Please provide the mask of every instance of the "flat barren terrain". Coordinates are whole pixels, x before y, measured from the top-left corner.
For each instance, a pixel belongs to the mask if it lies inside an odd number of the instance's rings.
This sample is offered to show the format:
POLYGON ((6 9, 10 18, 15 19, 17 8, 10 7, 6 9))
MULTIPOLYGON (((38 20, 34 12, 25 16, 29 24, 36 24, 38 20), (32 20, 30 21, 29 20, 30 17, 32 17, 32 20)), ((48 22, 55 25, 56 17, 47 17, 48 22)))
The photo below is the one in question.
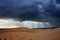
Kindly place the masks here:
POLYGON ((60 40, 60 28, 50 29, 35 29, 23 28, 13 28, 11 29, 6 29, 0 30, 0 39, 2 40, 6 40, 4 39, 9 40, 60 40))

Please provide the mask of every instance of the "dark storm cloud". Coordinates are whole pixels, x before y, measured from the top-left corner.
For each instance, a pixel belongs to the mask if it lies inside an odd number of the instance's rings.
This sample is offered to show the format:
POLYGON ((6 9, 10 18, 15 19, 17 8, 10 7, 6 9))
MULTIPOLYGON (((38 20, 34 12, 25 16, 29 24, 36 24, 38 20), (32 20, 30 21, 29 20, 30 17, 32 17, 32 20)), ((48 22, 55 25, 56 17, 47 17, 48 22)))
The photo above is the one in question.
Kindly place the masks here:
POLYGON ((60 0, 56 0, 56 3, 60 4, 60 0))
POLYGON ((53 21, 51 22, 55 21, 58 22, 56 21, 60 22, 57 20, 60 20, 59 17, 60 19, 60 8, 59 7, 55 7, 57 6, 52 2, 54 1, 52 1, 48 3, 44 3, 43 1, 41 2, 42 1, 32 0, 7 0, 9 1, 3 0, 4 1, 0 0, 0 18, 12 18, 20 20, 29 20, 42 21, 46 21, 50 22, 53 21), (40 7, 39 6, 39 5, 43 7, 42 8, 40 7), (55 19, 56 17, 56 20, 55 19))
POLYGON ((38 11, 39 11, 36 6, 40 3, 41 5, 41 2, 37 2, 34 0, 15 0, 17 1, 13 0, 2 0, 4 1, 0 0, 0 18, 13 18, 25 20, 34 20, 38 15, 38 11))
MULTIPOLYGON (((60 26, 60 4, 56 3, 54 3, 54 0, 51 0, 49 3, 45 4, 44 5, 44 10, 48 15, 47 21, 51 22, 55 22, 54 23, 53 25, 58 26, 60 26)), ((56 0, 58 1, 60 0, 56 0)))
POLYGON ((46 10, 44 11, 50 14, 50 16, 58 18, 60 18, 60 7, 57 7, 53 2, 52 0, 49 4, 45 5, 47 7, 43 8, 46 10))

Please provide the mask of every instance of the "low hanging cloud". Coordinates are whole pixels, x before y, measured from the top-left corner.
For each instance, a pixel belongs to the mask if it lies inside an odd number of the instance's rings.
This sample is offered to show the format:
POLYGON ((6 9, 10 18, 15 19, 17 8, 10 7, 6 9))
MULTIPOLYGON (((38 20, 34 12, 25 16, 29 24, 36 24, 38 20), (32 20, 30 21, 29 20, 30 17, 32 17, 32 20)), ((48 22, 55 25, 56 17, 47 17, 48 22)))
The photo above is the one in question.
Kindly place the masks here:
POLYGON ((21 22, 14 19, 0 19, 0 29, 11 28, 18 28, 22 27, 33 28, 53 28, 55 26, 51 24, 54 24, 52 23, 46 22, 42 22, 30 21, 25 21, 21 22))

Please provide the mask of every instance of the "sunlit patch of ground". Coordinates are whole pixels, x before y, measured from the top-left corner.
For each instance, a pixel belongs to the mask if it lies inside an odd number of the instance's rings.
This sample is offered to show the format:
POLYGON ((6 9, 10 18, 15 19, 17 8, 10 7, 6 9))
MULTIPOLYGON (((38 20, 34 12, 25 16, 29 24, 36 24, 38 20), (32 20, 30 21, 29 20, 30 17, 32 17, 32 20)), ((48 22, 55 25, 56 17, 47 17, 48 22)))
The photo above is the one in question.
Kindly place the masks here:
POLYGON ((43 30, 39 29, 35 29, 23 28, 15 28, 13 29, 6 29, 0 30, 0 38, 2 39, 6 38, 8 40, 8 39, 12 40, 18 40, 16 39, 21 40, 19 39, 24 40, 31 40, 29 39, 34 40, 60 40, 60 28, 52 29, 47 29, 43 30), (11 38, 12 38, 13 39, 11 39, 11 38))

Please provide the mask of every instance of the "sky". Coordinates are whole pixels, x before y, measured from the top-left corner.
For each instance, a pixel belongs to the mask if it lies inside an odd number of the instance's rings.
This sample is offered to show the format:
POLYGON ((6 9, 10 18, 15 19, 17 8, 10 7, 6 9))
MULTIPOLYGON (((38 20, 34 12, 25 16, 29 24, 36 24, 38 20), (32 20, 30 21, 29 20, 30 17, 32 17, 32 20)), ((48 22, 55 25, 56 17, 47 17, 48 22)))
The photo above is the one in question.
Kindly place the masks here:
POLYGON ((45 22, 52 23, 52 25, 56 26, 60 26, 60 1, 58 0, 0 0, 0 19, 2 19, 3 17, 3 19, 7 18, 7 19, 11 18, 22 22, 26 21, 30 21, 41 22, 45 22))
POLYGON ((11 18, 7 19, 0 19, 0 29, 11 28, 18 28, 22 27, 31 28, 54 28, 54 24, 53 26, 54 23, 45 22, 41 22, 31 21, 23 21, 25 22, 18 21, 14 19, 9 19, 11 18))

